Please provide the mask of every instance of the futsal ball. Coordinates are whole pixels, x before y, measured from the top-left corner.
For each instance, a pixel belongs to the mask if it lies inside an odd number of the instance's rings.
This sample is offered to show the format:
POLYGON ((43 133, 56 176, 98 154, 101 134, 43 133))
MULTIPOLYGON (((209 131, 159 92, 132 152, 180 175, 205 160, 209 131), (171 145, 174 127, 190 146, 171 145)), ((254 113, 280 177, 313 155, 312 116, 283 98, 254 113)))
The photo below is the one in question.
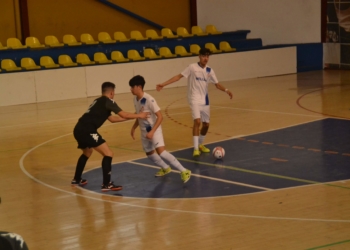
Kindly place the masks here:
POLYGON ((225 152, 224 148, 223 148, 219 146, 217 147, 215 147, 213 151, 213 155, 216 159, 220 159, 224 158, 225 154, 225 152))

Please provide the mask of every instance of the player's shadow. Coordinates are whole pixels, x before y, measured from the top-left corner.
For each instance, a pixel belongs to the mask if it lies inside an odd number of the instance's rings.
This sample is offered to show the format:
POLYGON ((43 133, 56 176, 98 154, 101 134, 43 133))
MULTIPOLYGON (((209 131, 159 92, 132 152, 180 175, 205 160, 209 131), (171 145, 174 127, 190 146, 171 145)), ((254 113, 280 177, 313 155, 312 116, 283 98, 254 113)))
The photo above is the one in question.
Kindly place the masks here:
POLYGON ((152 191, 150 195, 151 197, 149 198, 159 198, 163 197, 163 193, 165 184, 172 178, 169 176, 164 176, 160 178, 159 177, 155 177, 155 178, 160 179, 159 182, 152 191))

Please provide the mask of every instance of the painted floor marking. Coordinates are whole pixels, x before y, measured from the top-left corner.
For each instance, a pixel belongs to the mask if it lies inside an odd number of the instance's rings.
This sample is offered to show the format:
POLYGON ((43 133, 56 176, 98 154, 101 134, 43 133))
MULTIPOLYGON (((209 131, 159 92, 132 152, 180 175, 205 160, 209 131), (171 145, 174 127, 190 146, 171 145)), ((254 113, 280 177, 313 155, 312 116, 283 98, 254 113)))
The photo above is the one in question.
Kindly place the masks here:
MULTIPOLYGON (((241 186, 251 187, 251 188, 263 190, 268 191, 275 190, 269 188, 252 185, 244 183, 227 180, 218 178, 201 175, 192 173, 191 176, 195 176, 195 177, 207 179, 221 182, 226 183, 233 184, 241 186)), ((148 167, 157 169, 161 169, 160 168, 155 166, 142 163, 140 163, 132 161, 129 161, 127 162, 131 163, 148 167)), ((180 171, 173 169, 172 168, 172 172, 180 173, 180 171)), ((177 159, 179 159, 178 157, 177 159)))
MULTIPOLYGON (((42 185, 52 189, 58 191, 72 195, 81 197, 93 200, 112 203, 125 206, 141 208, 150 209, 161 211, 165 211, 183 213, 187 213, 199 215, 224 216, 224 217, 241 218, 263 219, 274 220, 279 220, 300 221, 323 222, 328 223, 332 222, 337 223, 350 223, 350 220, 321 219, 315 218, 300 218, 284 217, 262 216, 247 215, 235 214, 224 214, 216 213, 202 212, 182 210, 166 209, 167 208, 153 207, 145 206, 119 202, 115 201, 101 199, 104 198, 110 198, 110 195, 101 194, 102 198, 97 198, 89 196, 78 194, 74 192, 68 191, 49 185, 42 181, 41 181, 30 174, 25 168, 23 163, 26 156, 36 149, 50 142, 58 139, 63 137, 72 135, 72 133, 68 134, 62 135, 49 140, 35 146, 30 149, 21 157, 19 162, 20 168, 24 174, 28 176, 31 179, 42 185)), ((328 186, 332 186, 329 183, 328 186)))
POLYGON ((346 240, 338 242, 337 242, 325 245, 315 247, 306 249, 307 250, 315 250, 328 247, 342 244, 346 243, 350 243, 350 240, 346 240))
POLYGON ((275 158, 270 158, 271 160, 281 162, 287 162, 289 161, 285 159, 275 158))
MULTIPOLYGON (((253 174, 277 178, 290 180, 304 183, 313 184, 320 184, 328 186, 342 188, 350 190, 350 187, 346 187, 332 184, 325 183, 314 181, 298 178, 280 175, 263 172, 259 171, 249 170, 231 166, 224 165, 220 165, 220 167, 227 169, 253 174)), ((211 163, 202 162, 194 160, 191 160, 183 158, 177 158, 177 159, 182 161, 200 164, 210 166, 216 167, 216 165, 211 163)))
POLYGON ((325 117, 325 115, 309 115, 303 114, 289 113, 285 112, 269 111, 263 110, 247 109, 239 108, 229 107, 217 106, 211 105, 211 107, 215 107, 217 108, 219 107, 225 109, 241 110, 243 111, 256 112, 269 113, 276 114, 287 115, 298 116, 315 117, 325 117))
MULTIPOLYGON (((298 115, 303 116, 312 117, 323 118, 320 120, 327 118, 327 116, 321 115, 307 115, 290 113, 278 112, 270 111, 258 110, 244 109, 228 107, 217 106, 211 105, 211 107, 213 107, 221 109, 227 109, 242 110, 254 112, 274 113, 278 114, 289 115, 298 115)), ((181 98, 168 105, 165 109, 165 113, 168 118, 174 122, 180 125, 190 128, 192 128, 192 126, 181 123, 177 121, 170 116, 168 112, 168 108, 174 103, 180 100, 184 99, 185 98, 181 98)), ((307 149, 307 150, 315 152, 322 152, 326 154, 339 154, 343 156, 350 156, 350 153, 342 153, 326 150, 323 151, 318 149, 307 149)), ((284 144, 278 144, 275 146, 282 147, 290 147, 294 149, 301 149, 299 150, 306 149, 306 148, 302 146, 292 146, 284 144)), ((240 138, 237 140, 247 141, 253 143, 259 143, 260 141, 253 139, 240 138)), ((229 135, 225 135, 220 133, 208 131, 207 133, 229 137, 231 137, 229 135)), ((261 142, 261 144, 268 145, 276 145, 272 142, 261 142)), ((177 113, 180 114, 189 113, 191 112, 183 112, 181 113, 177 113)), ((171 114, 172 116, 178 114, 171 114)))

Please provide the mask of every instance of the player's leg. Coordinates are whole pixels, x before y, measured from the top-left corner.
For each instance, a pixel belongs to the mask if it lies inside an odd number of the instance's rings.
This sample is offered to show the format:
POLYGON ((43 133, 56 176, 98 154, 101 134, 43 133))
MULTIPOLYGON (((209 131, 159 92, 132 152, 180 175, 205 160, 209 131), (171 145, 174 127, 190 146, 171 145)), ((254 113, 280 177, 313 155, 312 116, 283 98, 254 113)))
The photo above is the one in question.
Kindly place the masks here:
POLYGON ((106 142, 101 138, 104 142, 96 147, 93 148, 102 155, 103 155, 102 164, 103 179, 103 183, 101 187, 102 192, 111 191, 117 191, 122 189, 122 186, 112 184, 114 183, 111 180, 111 166, 113 155, 113 153, 106 142))
POLYGON ((143 149, 146 153, 147 156, 149 160, 159 167, 160 167, 160 170, 155 174, 156 178, 158 176, 163 176, 171 172, 171 168, 160 158, 158 154, 155 153, 155 148, 154 144, 158 144, 160 142, 155 142, 153 139, 151 140, 147 138, 146 137, 146 136, 148 132, 144 131, 141 131, 141 140, 143 149))
POLYGON ((163 134, 161 129, 158 129, 154 134, 152 140, 153 145, 155 145, 157 153, 162 160, 166 162, 172 167, 179 170, 181 174, 181 179, 182 179, 184 183, 188 181, 189 180, 191 175, 191 171, 184 168, 178 160, 171 154, 167 151, 166 152, 163 134))
POLYGON ((91 148, 86 148, 82 149, 83 153, 82 154, 79 158, 77 163, 75 172, 73 180, 71 182, 72 185, 78 185, 83 186, 87 184, 87 180, 86 179, 82 179, 81 177, 87 161, 91 155, 93 151, 91 148))
POLYGON ((147 132, 145 131, 144 130, 141 134, 141 139, 143 148, 146 153, 147 157, 156 165, 160 167, 160 170, 154 174, 156 177, 161 176, 163 176, 171 172, 171 168, 167 165, 159 155, 155 153, 155 147, 158 146, 162 146, 164 145, 164 141, 162 137, 160 139, 159 137, 159 133, 162 134, 161 129, 158 129, 154 134, 152 140, 146 138, 147 132))
POLYGON ((171 172, 171 167, 167 165, 159 155, 160 154, 155 153, 155 150, 146 153, 147 157, 156 165, 160 167, 160 170, 155 173, 156 178, 157 177, 160 177, 165 175, 171 172))
POLYGON ((85 131, 77 125, 74 129, 73 133, 76 140, 78 144, 78 148, 82 150, 82 154, 79 158, 77 162, 75 173, 73 178, 71 182, 72 185, 79 185, 83 186, 83 185, 87 184, 87 180, 83 179, 82 178, 82 174, 84 170, 86 163, 88 159, 91 155, 93 151, 91 148, 93 145, 91 141, 91 137, 89 133, 85 131))
POLYGON ((167 151, 165 150, 165 146, 161 146, 156 148, 157 153, 160 157, 164 161, 168 162, 171 166, 177 169, 181 172, 185 171, 186 170, 176 158, 171 154, 167 151))
POLYGON ((190 106, 192 111, 193 125, 193 132, 192 130, 193 138, 193 143, 194 147, 193 156, 199 156, 200 154, 199 147, 198 149, 199 144, 198 139, 199 141, 200 122, 201 124, 200 117, 200 109, 199 105, 191 104, 190 106))
POLYGON ((205 137, 207 133, 209 128, 210 114, 210 109, 209 105, 206 105, 201 107, 200 112, 202 124, 202 127, 200 131, 199 140, 199 148, 201 152, 209 153, 210 151, 203 143, 205 139, 205 137))
POLYGON ((160 157, 162 159, 167 162, 174 168, 178 169, 180 172, 181 178, 185 184, 188 180, 189 180, 191 175, 191 171, 183 167, 182 165, 172 154, 165 150, 165 146, 161 146, 156 148, 157 153, 160 157))

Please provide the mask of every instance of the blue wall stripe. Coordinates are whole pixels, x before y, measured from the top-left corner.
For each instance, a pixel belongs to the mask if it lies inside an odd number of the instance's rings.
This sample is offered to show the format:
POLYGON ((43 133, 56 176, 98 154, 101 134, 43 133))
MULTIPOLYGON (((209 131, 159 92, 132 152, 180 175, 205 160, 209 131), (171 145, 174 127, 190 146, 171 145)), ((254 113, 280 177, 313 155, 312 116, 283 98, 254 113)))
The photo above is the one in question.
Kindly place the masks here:
POLYGON ((147 19, 132 12, 117 5, 106 0, 99 0, 100 2, 105 4, 117 10, 122 12, 123 13, 128 15, 144 23, 146 23, 160 30, 164 27, 147 19))

